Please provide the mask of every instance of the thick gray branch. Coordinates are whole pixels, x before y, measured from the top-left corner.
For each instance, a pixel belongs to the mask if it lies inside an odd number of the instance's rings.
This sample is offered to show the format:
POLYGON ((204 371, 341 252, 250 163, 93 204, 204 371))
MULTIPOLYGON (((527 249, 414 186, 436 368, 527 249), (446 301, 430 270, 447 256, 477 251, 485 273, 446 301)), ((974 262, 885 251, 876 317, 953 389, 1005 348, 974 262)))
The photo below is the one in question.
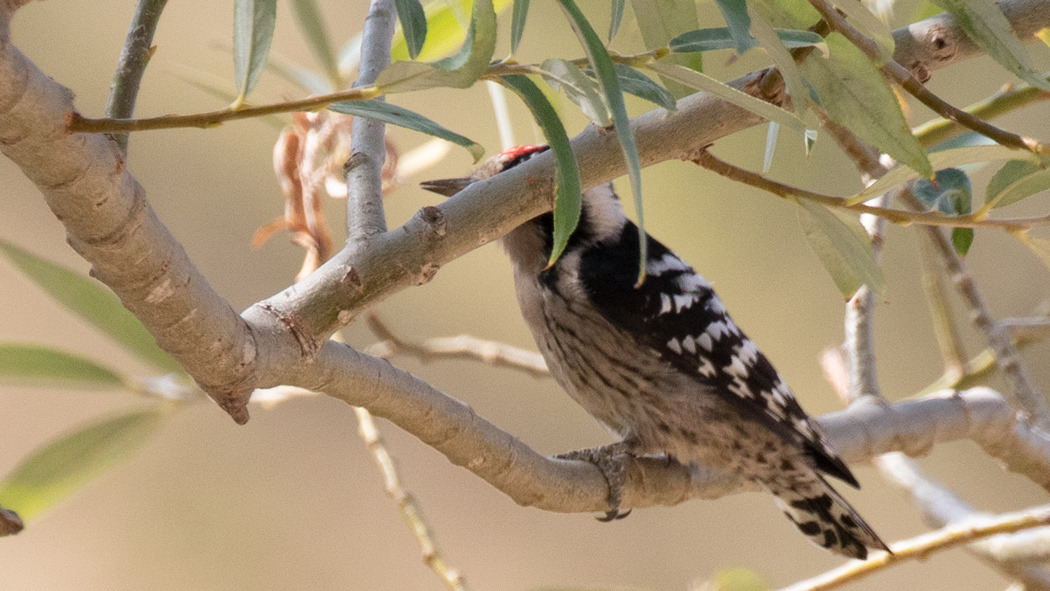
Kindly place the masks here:
MULTIPOLYGON (((39 187, 56 216, 65 225, 71 245, 93 265, 93 273, 113 289, 159 341, 238 422, 247 420, 246 402, 253 388, 290 384, 320 390, 392 420, 523 503, 561 511, 605 510, 605 483, 592 465, 544 459, 452 398, 384 362, 327 340, 329 333, 349 322, 360 309, 407 286, 428 281, 442 264, 503 235, 522 222, 550 208, 554 173, 549 156, 540 156, 507 173, 475 185, 437 208, 429 208, 400 228, 377 236, 357 257, 342 253, 305 281, 253 307, 240 318, 208 284, 146 203, 143 190, 124 167, 118 149, 102 135, 68 134, 66 125, 74 110, 71 92, 47 77, 9 42, 9 11, 0 11, 0 149, 39 187)), ((843 411, 844 426, 829 418, 829 430, 846 459, 856 460, 900 448, 924 451, 935 442, 965 437, 982 426, 964 394, 955 401, 932 400, 889 407, 843 411), (919 426, 900 434, 887 424, 919 426), (868 419, 849 417, 866 410, 868 419), (864 437, 865 429, 884 437, 864 437)), ((683 99, 674 117, 658 109, 633 122, 644 164, 684 157, 723 136, 763 121, 752 114, 702 93, 683 99)), ((675 503, 692 496, 716 496, 737 488, 737 483, 711 472, 692 474, 659 461, 641 461, 632 470, 626 506, 675 503)), ((1046 438, 1026 426, 999 399, 995 427, 1005 441, 985 449, 1018 452, 1011 467, 1031 476, 1050 474, 1046 438)), ((590 128, 573 141, 587 187, 624 174, 621 152, 613 135, 590 128)), ((777 76, 765 70, 737 80, 734 85, 779 103, 785 99, 777 76)), ((1050 0, 1043 0, 1034 27, 1050 26, 1050 0)))

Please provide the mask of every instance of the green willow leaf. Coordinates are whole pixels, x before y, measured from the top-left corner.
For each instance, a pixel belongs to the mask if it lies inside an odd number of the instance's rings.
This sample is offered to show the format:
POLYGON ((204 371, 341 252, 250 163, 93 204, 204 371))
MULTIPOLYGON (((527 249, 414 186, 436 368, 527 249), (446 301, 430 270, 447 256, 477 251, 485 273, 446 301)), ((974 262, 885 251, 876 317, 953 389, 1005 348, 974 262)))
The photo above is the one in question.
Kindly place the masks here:
POLYGON ((240 104, 255 86, 265 66, 273 36, 276 19, 276 0, 235 0, 233 55, 238 94, 236 103, 240 104))
MULTIPOLYGON (((996 144, 991 145, 976 145, 950 149, 932 153, 928 156, 932 167, 937 169, 957 167, 970 164, 1014 159, 1025 154, 1022 152, 996 144)), ((861 203, 882 194, 899 185, 922 177, 913 169, 905 166, 897 166, 863 191, 855 196, 848 199, 848 204, 854 204, 861 203)))
POLYGON ((581 190, 578 166, 565 129, 557 113, 540 88, 527 77, 515 75, 504 77, 502 82, 520 96, 530 110, 535 120, 542 130, 554 157, 556 168, 556 196, 553 213, 554 219, 553 247, 548 264, 553 264, 562 253, 579 220, 581 204, 581 190))
MULTIPOLYGON (((671 51, 677 53, 688 53, 727 49, 737 47, 740 53, 739 47, 730 29, 726 27, 691 30, 676 37, 669 41, 668 46, 671 51)), ((776 35, 786 47, 791 48, 817 46, 823 50, 826 46, 824 39, 815 33, 806 31, 787 29, 774 29, 776 35)), ((758 45, 757 40, 749 35, 745 50, 758 45)))
POLYGON ((543 78, 556 90, 561 90, 574 103, 580 107, 585 116, 593 123, 599 127, 609 127, 611 120, 611 116, 602 96, 598 83, 577 66, 566 60, 552 58, 544 61, 541 65, 541 70, 548 74, 543 78))
POLYGON ((612 0, 611 5, 610 26, 608 38, 610 42, 616 37, 621 25, 625 10, 626 0, 612 0))
POLYGON ((612 59, 601 40, 573 0, 558 0, 584 50, 593 69, 601 85, 606 102, 611 112, 613 123, 627 166, 629 178, 636 206, 637 223, 640 237, 639 284, 645 279, 645 263, 647 252, 644 224, 640 161, 624 100, 612 59))
POLYGON ((827 60, 815 55, 804 61, 801 68, 807 79, 819 96, 822 105, 832 119, 848 128, 862 139, 928 178, 933 178, 933 168, 924 149, 912 133, 901 109, 900 103, 879 72, 865 54, 840 34, 832 33, 825 38, 831 53, 827 60))
POLYGON ((0 343, 0 383, 15 384, 45 387, 121 388, 125 386, 125 381, 118 372, 81 357, 46 347, 35 345, 8 343, 0 343))
POLYGON ((326 30, 325 21, 320 12, 315 0, 292 0, 291 3, 298 27, 316 60, 321 64, 326 76, 334 88, 342 87, 342 77, 339 71, 335 55, 326 30))
POLYGON ((615 64, 615 70, 620 82, 621 89, 625 92, 646 100, 673 112, 677 110, 677 105, 674 97, 669 91, 641 72, 625 64, 615 64))
POLYGON ((862 33, 876 41, 878 48, 877 63, 882 64, 888 63, 893 57, 895 42, 889 25, 877 16, 863 3, 859 0, 835 0, 835 6, 845 12, 847 17, 862 33))
POLYGON ((121 414, 70 433, 48 443, 28 458, 0 483, 0 505, 16 510, 22 518, 28 520, 61 501, 105 472, 129 459, 153 436, 166 415, 163 411, 149 410, 121 414))
MULTIPOLYGON (((631 0, 632 9, 646 49, 653 50, 666 47, 672 38, 685 32, 699 28, 696 3, 692 0, 631 0)), ((668 55, 664 60, 696 71, 703 71, 703 57, 701 53, 668 55)), ((693 93, 693 89, 676 81, 661 77, 662 82, 675 98, 679 99, 693 93)))
POLYGON ((775 121, 786 127, 802 132, 806 129, 805 123, 796 115, 777 106, 752 96, 704 74, 678 66, 661 62, 647 64, 647 68, 659 73, 666 78, 670 78, 699 90, 703 90, 771 121, 775 121))
POLYGON ((754 45, 754 40, 751 35, 751 18, 748 12, 745 0, 715 0, 718 7, 726 23, 738 54, 742 54, 754 45))
MULTIPOLYGON (((972 211, 972 188, 968 175, 955 167, 936 171, 936 184, 921 178, 915 184, 913 194, 929 209, 936 210, 951 216, 969 215, 972 211)), ((959 255, 965 257, 974 240, 974 232, 972 228, 952 228, 951 239, 954 248, 959 255)))
POLYGON ((1031 66, 1026 49, 1014 33, 1009 22, 996 3, 985 0, 934 0, 934 4, 951 14, 967 36, 971 39, 1002 66, 1032 86, 1045 90, 1050 90, 1050 83, 1031 66))
POLYGON ((476 163, 484 153, 483 147, 479 144, 440 125, 429 119, 415 112, 375 99, 364 101, 346 101, 330 104, 328 108, 339 113, 373 119, 440 138, 466 148, 476 163))
POLYGON ((530 0, 514 0, 512 15, 511 34, 511 41, 512 53, 516 53, 520 44, 523 34, 527 19, 530 2, 530 0))
POLYGON ((1050 239, 1040 238, 1036 238, 1028 236, 1027 232, 1019 232, 1014 235, 1023 242, 1043 263, 1048 268, 1050 268, 1050 239))
POLYGON ((1050 188, 1050 171, 1044 162, 1035 160, 1009 160, 991 177, 986 190, 985 205, 981 208, 981 212, 986 212, 993 208, 1003 207, 1017 202, 1025 198, 1050 188))
POLYGON ((492 0, 476 0, 470 26, 466 39, 458 52, 449 57, 430 63, 403 61, 394 62, 380 73, 375 85, 387 93, 402 92, 437 87, 467 88, 474 84, 487 69, 495 49, 496 35, 496 14, 492 0))
POLYGON ((882 271, 875 261, 869 237, 857 218, 806 200, 800 200, 800 221, 805 235, 811 247, 844 297, 848 300, 861 286, 866 285, 876 294, 882 294, 885 287, 882 271))
POLYGON ((410 57, 416 59, 425 41, 427 34, 427 19, 423 8, 418 0, 394 0, 402 30, 410 57))
POLYGON ((182 372, 181 366, 171 357, 157 346, 155 341, 138 319, 123 307, 110 291, 99 284, 72 271, 50 262, 5 241, 0 240, 0 256, 4 256, 25 275, 62 305, 102 331, 129 351, 157 367, 169 372, 182 372))
MULTIPOLYGON (((755 12, 752 16, 751 23, 751 31, 758 42, 770 56, 784 78, 788 93, 791 97, 794 110, 800 117, 804 117, 812 100, 799 68, 786 45, 777 32, 759 13, 755 12)), ((822 39, 818 42, 826 49, 822 39)), ((791 33, 791 31, 781 31, 781 33, 791 33)))

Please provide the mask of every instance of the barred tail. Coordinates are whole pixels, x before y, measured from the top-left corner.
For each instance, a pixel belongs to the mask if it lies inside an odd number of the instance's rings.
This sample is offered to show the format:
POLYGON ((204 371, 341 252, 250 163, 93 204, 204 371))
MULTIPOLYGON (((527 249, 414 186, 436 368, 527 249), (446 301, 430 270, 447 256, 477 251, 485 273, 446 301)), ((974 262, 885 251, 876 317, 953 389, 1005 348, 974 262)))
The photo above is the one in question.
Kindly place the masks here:
POLYGON ((790 489, 770 489, 778 505, 786 515, 811 542, 830 551, 853 558, 865 560, 869 548, 890 551, 887 546, 872 529, 840 495, 820 475, 812 474, 813 480, 801 483, 795 481, 790 489))

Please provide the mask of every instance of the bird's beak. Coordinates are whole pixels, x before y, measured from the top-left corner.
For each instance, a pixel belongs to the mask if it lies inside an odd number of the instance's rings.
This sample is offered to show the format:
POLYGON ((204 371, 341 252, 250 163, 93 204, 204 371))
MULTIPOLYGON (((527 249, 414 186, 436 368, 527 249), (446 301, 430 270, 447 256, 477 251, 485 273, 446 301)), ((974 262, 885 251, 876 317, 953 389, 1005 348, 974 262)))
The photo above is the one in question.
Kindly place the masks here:
POLYGON ((420 185, 423 189, 450 197, 459 192, 475 181, 473 179, 466 177, 462 178, 442 179, 422 182, 420 185))

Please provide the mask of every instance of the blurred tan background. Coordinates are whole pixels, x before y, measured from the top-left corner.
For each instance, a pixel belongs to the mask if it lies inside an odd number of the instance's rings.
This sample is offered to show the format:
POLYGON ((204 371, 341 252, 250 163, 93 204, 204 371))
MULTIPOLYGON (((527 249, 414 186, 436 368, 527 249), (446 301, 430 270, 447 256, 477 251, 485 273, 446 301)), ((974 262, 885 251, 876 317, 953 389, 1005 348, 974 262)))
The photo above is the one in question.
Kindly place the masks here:
MULTIPOLYGON (((421 564, 418 547, 383 491, 377 471, 357 435, 353 412, 342 403, 319 396, 254 411, 249 425, 240 428, 214 406, 201 404, 177 416, 142 453, 0 544, 4 590, 440 589, 437 578, 421 564)), ((558 515, 521 507, 394 426, 379 422, 407 487, 418 496, 448 561, 463 572, 472 589, 526 590, 541 587, 683 589, 725 567, 752 567, 774 588, 818 573, 842 561, 807 544, 764 494, 635 511, 627 520, 602 525, 591 515, 558 515)), ((801 237, 794 205, 731 184, 690 164, 670 162, 645 170, 647 227, 713 281, 737 320, 772 358, 811 414, 840 407, 815 362, 820 350, 841 340, 842 299, 801 237)), ((132 136, 129 167, 148 191, 149 200, 217 290, 238 310, 285 287, 298 269, 301 252, 280 235, 258 252, 248 249, 253 230, 281 213, 283 199, 272 175, 271 152, 276 130, 255 120, 208 130, 155 131, 132 136)), ((508 262, 495 244, 448 264, 430 284, 398 294, 377 307, 385 320, 406 339, 465 333, 534 348, 515 303, 508 262)), ((608 436, 552 382, 467 362, 420 363, 399 358, 394 363, 422 377, 545 454, 608 443, 608 436)), ((29 3, 14 19, 13 41, 43 70, 75 91, 81 112, 99 117, 134 3, 73 1, 29 3)), ((895 399, 909 396, 940 375, 941 365, 919 280, 918 244, 914 231, 893 227, 883 259, 889 286, 878 315, 877 344, 884 394, 895 399)), ((137 114, 186 113, 222 107, 221 103, 171 76, 171 69, 184 65, 232 80, 232 58, 211 46, 231 39, 233 3, 190 0, 169 4, 155 40, 159 48, 144 82, 137 114)), ((32 449, 81 422, 141 403, 129 394, 0 387, 0 473, 7 473, 32 449)), ((0 341, 38 342, 69 349, 136 374, 147 369, 51 301, 4 262, 0 262, 0 341)), ((1050 296, 1050 273, 1017 242, 990 230, 979 234, 967 262, 996 317, 1026 315, 1050 296)), ((1046 502, 1045 493, 1024 479, 1005 473, 968 442, 938 447, 923 464, 981 510, 1006 511, 1046 502)), ((0 161, 0 237, 86 273, 35 189, 8 160, 0 161)), ((999 589, 1008 581, 957 550, 883 573, 851 588, 999 589)), ((499 143, 487 92, 482 86, 466 91, 439 90, 392 99, 498 151, 499 143)), ((850 165, 827 140, 806 159, 798 136, 784 132, 771 174, 782 180, 844 195, 859 188, 850 165)), ((855 467, 865 490, 845 492, 869 522, 890 541, 925 531, 911 503, 867 466, 855 467)), ((524 39, 521 60, 581 54, 554 3, 535 2, 524 39)), ((1009 77, 984 58, 935 75, 931 88, 963 106, 992 92, 1009 77)), ((415 187, 419 180, 462 175, 472 166, 466 153, 456 148, 438 167, 404 183, 386 202, 392 228, 438 198, 415 187)), ((367 2, 320 1, 331 38, 339 45, 360 29, 367 2)), ((756 128, 718 143, 718 154, 750 169, 760 169, 766 130, 756 128)), ((281 2, 274 50, 315 68, 286 2, 281 2)), ((1003 119, 1005 126, 1047 139, 1046 105, 1003 119)), ((707 59, 708 72, 724 80, 762 65, 762 56, 754 52, 728 67, 725 53, 707 59)), ((1044 344, 1025 353, 1039 385, 1050 391, 1049 348, 1044 344)), ((253 98, 258 102, 298 96, 293 89, 266 75, 253 98)), ((511 98, 519 142, 535 140, 524 109, 511 98)), ((606 30, 608 2, 583 2, 598 31, 606 30)), ((629 16, 615 47, 628 52, 641 44, 629 16)), ((427 140, 420 134, 393 128, 389 133, 403 151, 427 140)), ((352 344, 364 347, 375 339, 362 325, 347 331, 352 344)), ((1045 196, 1015 207, 1017 213, 1046 211, 1045 196)), ((705 5, 702 26, 720 26, 713 5, 705 5)), ((328 208, 333 228, 342 228, 341 201, 328 208)), ((582 129, 582 116, 569 116, 570 134, 582 129)), ((971 353, 984 346, 970 333, 971 353)), ((635 115, 650 107, 631 101, 635 115)), ((1032 51, 1046 68, 1046 52, 1032 51)))

